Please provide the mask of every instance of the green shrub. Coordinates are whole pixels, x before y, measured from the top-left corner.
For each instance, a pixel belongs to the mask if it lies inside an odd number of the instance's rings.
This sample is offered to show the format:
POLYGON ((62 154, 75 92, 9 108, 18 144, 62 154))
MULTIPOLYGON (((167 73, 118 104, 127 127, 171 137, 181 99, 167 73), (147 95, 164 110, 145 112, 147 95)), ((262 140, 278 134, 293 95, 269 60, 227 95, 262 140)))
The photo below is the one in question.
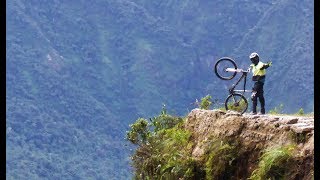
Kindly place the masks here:
POLYGON ((281 104, 268 112, 271 114, 282 114, 283 112, 283 108, 284 106, 285 105, 281 104))
POLYGON ((160 171, 161 177, 165 179, 177 179, 181 178, 188 179, 194 177, 195 173, 194 172, 196 162, 191 156, 192 151, 192 147, 193 143, 189 142, 189 138, 191 137, 191 133, 181 128, 175 128, 163 130, 160 135, 162 140, 162 148, 161 153, 164 160, 160 171))
POLYGON ((135 123, 130 125, 130 131, 127 131, 127 134, 126 139, 130 141, 130 142, 134 144, 138 144, 141 145, 142 143, 146 143, 150 135, 150 132, 148 128, 148 124, 147 120, 143 119, 144 118, 139 118, 135 123))
POLYGON ((253 171, 250 178, 248 179, 254 180, 275 179, 286 179, 287 176, 288 178, 288 173, 290 170, 290 165, 292 164, 293 158, 293 154, 294 146, 290 145, 292 146, 278 147, 270 149, 267 149, 261 157, 258 166, 258 168, 253 171))
POLYGON ((189 140, 191 133, 179 127, 175 127, 170 129, 163 129, 153 134, 149 139, 148 143, 143 145, 137 149, 132 158, 132 164, 135 169, 135 173, 136 179, 177 179, 181 178, 186 179, 191 179, 195 176, 196 162, 191 156, 193 144, 189 140))
POLYGON ((206 96, 202 98, 200 103, 199 106, 200 109, 205 109, 206 110, 210 109, 211 104, 212 106, 212 100, 211 102, 212 97, 209 95, 206 96))
POLYGON ((169 115, 163 106, 161 113, 155 117, 150 119, 151 123, 149 125, 145 119, 139 118, 134 124, 130 125, 131 129, 127 134, 127 140, 139 146, 131 157, 132 165, 135 170, 135 179, 177 179, 181 178, 186 179, 193 179, 197 174, 197 166, 196 162, 191 156, 193 144, 190 140, 191 133, 182 127, 183 118, 169 115))
POLYGON ((163 129, 168 129, 173 127, 179 123, 180 123, 184 120, 180 117, 174 116, 167 114, 167 109, 166 111, 165 104, 162 108, 162 110, 159 115, 149 119, 153 128, 154 128, 154 132, 157 132, 163 129))
POLYGON ((299 115, 304 115, 305 114, 303 108, 300 108, 298 112, 296 113, 299 115))
POLYGON ((205 165, 206 179, 210 180, 211 179, 229 179, 232 177, 234 170, 235 172, 235 167, 232 165, 234 160, 238 158, 238 150, 239 146, 237 144, 229 142, 225 140, 214 140, 211 144, 208 150, 207 150, 209 154, 208 155, 205 165))

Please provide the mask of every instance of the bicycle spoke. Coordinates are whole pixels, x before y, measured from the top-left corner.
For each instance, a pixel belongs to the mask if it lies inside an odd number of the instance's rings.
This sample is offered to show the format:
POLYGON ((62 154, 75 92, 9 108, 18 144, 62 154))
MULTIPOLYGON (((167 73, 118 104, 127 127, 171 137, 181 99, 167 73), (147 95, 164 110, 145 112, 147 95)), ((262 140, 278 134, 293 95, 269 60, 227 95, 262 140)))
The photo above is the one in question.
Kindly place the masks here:
POLYGON ((237 67, 235 63, 231 58, 225 57, 220 59, 216 62, 215 67, 214 69, 217 76, 221 79, 225 80, 229 80, 235 77, 235 76, 237 72, 233 72, 227 71, 227 68, 232 69, 237 69, 237 67))
POLYGON ((243 113, 247 110, 248 105, 247 101, 242 95, 238 94, 232 94, 231 96, 230 94, 226 100, 225 104, 225 108, 228 110, 236 111, 242 114, 243 113))
POLYGON ((226 69, 232 67, 232 66, 231 62, 227 61, 225 62, 223 63, 225 64, 218 64, 218 67, 217 68, 219 72, 218 71, 219 75, 221 75, 223 77, 228 77, 232 75, 233 73, 234 75, 234 72, 230 72, 226 71, 226 69))

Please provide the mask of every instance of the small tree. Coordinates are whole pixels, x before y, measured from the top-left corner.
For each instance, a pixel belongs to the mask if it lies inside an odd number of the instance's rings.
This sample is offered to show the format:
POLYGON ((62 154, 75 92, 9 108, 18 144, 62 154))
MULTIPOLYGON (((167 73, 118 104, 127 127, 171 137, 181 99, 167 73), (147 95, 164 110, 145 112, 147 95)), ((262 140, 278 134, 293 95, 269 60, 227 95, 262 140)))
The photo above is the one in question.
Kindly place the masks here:
POLYGON ((162 109, 160 113, 160 115, 154 117, 149 119, 151 123, 151 124, 154 128, 154 132, 157 132, 163 129, 169 129, 173 127, 177 124, 183 121, 184 120, 180 117, 174 116, 167 114, 167 109, 166 109, 164 104, 163 103, 162 109))
POLYGON ((206 96, 201 99, 200 106, 199 104, 200 109, 204 109, 208 110, 212 104, 212 100, 211 102, 212 97, 209 95, 206 96))
POLYGON ((150 132, 148 128, 148 124, 147 120, 143 119, 144 118, 139 118, 135 123, 130 125, 131 128, 130 131, 127 131, 126 139, 133 143, 134 144, 140 145, 146 143, 150 135, 150 132))
POLYGON ((296 113, 299 115, 304 115, 305 114, 303 108, 300 108, 298 112, 296 113))

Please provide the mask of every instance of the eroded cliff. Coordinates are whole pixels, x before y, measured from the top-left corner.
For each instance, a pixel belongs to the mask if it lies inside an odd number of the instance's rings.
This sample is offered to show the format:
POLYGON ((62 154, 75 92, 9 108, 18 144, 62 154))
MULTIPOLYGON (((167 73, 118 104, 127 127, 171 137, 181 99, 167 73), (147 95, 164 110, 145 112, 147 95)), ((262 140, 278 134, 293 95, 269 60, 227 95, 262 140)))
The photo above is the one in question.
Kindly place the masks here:
MULTIPOLYGON (((313 175, 314 161, 313 162, 314 152, 314 117, 263 115, 250 115, 246 114, 242 115, 232 112, 225 112, 218 110, 209 110, 193 109, 188 115, 184 127, 192 133, 191 138, 194 142, 194 146, 192 152, 192 156, 196 159, 201 162, 210 155, 210 148, 217 140, 221 140, 221 144, 225 141, 236 142, 237 152, 237 157, 233 158, 229 163, 235 166, 235 173, 230 177, 238 179, 245 179, 252 176, 253 171, 263 167, 266 162, 263 162, 262 155, 273 149, 284 147, 291 147, 292 155, 291 162, 282 162, 284 166, 290 165, 290 169, 285 171, 281 172, 291 179, 312 179, 313 175), (237 162, 232 162, 235 158, 237 162)), ((282 168, 280 164, 277 169, 282 168)), ((221 153, 219 158, 222 158, 221 153)), ((289 159, 284 160, 289 161, 289 159)))

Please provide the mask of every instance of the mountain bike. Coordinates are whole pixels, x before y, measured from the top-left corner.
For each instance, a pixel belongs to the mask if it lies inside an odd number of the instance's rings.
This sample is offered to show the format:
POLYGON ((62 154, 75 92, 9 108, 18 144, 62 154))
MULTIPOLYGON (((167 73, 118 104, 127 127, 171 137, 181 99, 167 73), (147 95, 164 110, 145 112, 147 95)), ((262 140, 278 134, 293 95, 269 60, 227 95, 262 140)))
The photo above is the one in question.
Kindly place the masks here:
POLYGON ((250 71, 250 66, 247 70, 239 69, 236 64, 234 60, 229 57, 222 57, 215 63, 214 70, 215 73, 220 79, 225 80, 229 80, 233 79, 236 75, 238 73, 242 73, 241 77, 238 79, 236 83, 232 85, 229 89, 229 94, 225 101, 225 109, 227 110, 231 110, 236 111, 242 114, 245 113, 248 107, 248 102, 244 95, 245 92, 252 92, 252 90, 246 90, 246 82, 247 76, 250 71), (236 86, 243 80, 244 80, 243 90, 235 90, 236 86))

